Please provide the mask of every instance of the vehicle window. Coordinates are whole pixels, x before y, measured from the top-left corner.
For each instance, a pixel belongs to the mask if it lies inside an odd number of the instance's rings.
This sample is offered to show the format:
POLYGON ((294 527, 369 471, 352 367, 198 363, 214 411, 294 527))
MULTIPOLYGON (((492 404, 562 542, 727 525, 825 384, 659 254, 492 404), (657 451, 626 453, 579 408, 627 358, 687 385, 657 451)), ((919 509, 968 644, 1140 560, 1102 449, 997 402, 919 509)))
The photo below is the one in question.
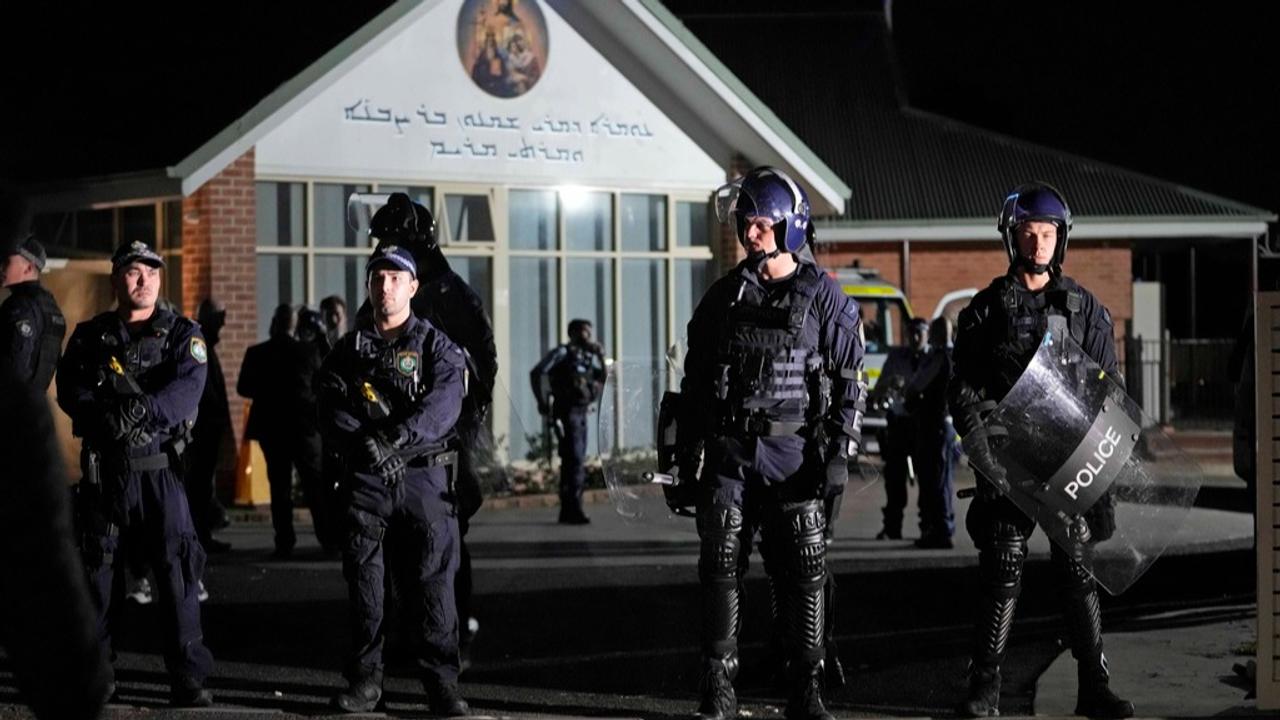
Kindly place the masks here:
POLYGON ((898 298, 858 298, 860 306, 866 345, 865 353, 887 353, 889 347, 896 346, 904 344, 906 335, 905 323, 907 319, 904 303, 898 298))

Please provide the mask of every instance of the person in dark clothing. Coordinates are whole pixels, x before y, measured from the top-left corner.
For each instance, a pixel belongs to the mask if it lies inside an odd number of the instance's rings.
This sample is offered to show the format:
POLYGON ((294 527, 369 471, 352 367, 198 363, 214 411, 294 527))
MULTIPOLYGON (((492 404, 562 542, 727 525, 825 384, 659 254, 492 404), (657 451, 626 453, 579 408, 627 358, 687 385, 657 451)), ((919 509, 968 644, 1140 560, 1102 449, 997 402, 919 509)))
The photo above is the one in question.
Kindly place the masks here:
POLYGON ((343 298, 337 295, 332 295, 326 297, 319 302, 319 311, 324 325, 324 356, 347 331, 347 306, 343 298))
POLYGON ((108 615, 112 602, 122 594, 126 549, 141 551, 157 578, 158 599, 164 621, 162 628, 165 664, 170 677, 171 703, 177 706, 208 706, 213 697, 202 687, 213 660, 203 641, 198 595, 206 557, 196 535, 180 474, 180 460, 193 425, 206 377, 208 348, 197 324, 156 306, 163 259, 143 242, 123 244, 112 257, 112 281, 119 307, 76 326, 57 371, 58 404, 72 419, 74 434, 82 438, 82 480, 79 487, 83 557, 99 611, 99 635, 105 649, 111 648, 108 615))
MULTIPOLYGON (((949 406, 958 432, 965 437, 971 458, 975 467, 1000 468, 982 419, 1005 397, 1035 355, 1050 324, 1063 322, 1074 340, 1108 376, 1118 377, 1112 319, 1105 306, 1091 293, 1061 271, 1071 227, 1071 213, 1061 193, 1047 184, 1033 183, 1015 188, 1004 201, 998 224, 1009 260, 1008 271, 978 293, 960 315, 953 357, 953 376, 948 390, 949 406)), ((1020 591, 1028 537, 1037 524, 999 490, 1006 479, 978 474, 976 494, 966 516, 966 527, 978 549, 982 594, 971 666, 969 694, 958 711, 967 717, 999 715, 1000 671, 1020 591)), ((1086 567, 1055 543, 1051 549, 1051 562, 1061 586, 1064 619, 1078 671, 1077 715, 1107 718, 1132 717, 1133 704, 1116 696, 1109 687, 1107 664, 1102 651, 1101 620, 1096 582, 1086 567)), ((1115 528, 1114 503, 1098 501, 1085 518, 1094 537, 1102 541, 1115 528)))
MULTIPOLYGON (((370 234, 378 245, 394 245, 409 248, 419 272, 419 286, 410 303, 414 315, 427 320, 463 350, 467 363, 467 390, 455 429, 459 454, 456 472, 456 488, 461 538, 459 568, 454 584, 458 616, 462 623, 460 639, 464 670, 468 662, 468 650, 480 625, 472 615, 472 571, 470 553, 465 541, 470 519, 482 506, 483 493, 478 474, 480 462, 493 460, 481 457, 483 450, 494 445, 488 420, 498 368, 496 346, 491 322, 480 297, 450 266, 436 239, 434 218, 426 207, 411 200, 405 193, 394 193, 370 221, 370 234)), ((370 306, 367 301, 357 312, 362 321, 370 316, 370 306)))
POLYGON ((276 558, 285 558, 291 555, 296 542, 293 520, 293 473, 296 466, 305 489, 311 479, 319 477, 318 456, 308 452, 307 439, 314 436, 315 421, 308 422, 308 414, 314 418, 314 404, 309 412, 307 399, 312 393, 313 352, 293 337, 295 314, 288 304, 276 307, 269 329, 269 339, 248 349, 243 360, 237 384, 237 393, 252 400, 246 431, 246 438, 257 440, 261 446, 266 463, 271 496, 271 508, 276 558))
POLYGON ((908 483, 912 465, 908 463, 913 453, 917 429, 913 414, 903 401, 903 394, 906 385, 920 367, 925 355, 928 322, 920 318, 914 318, 907 323, 909 344, 905 347, 890 347, 876 390, 877 395, 884 397, 888 405, 886 413, 886 427, 881 436, 881 453, 884 464, 884 482, 887 502, 883 510, 883 526, 876 539, 901 539, 904 513, 908 498, 908 483))
POLYGON ((332 348, 322 313, 302 306, 298 311, 296 325, 296 337, 301 360, 296 372, 300 373, 298 385, 300 390, 297 428, 298 438, 297 451, 299 472, 304 499, 312 515, 314 532, 323 550, 329 554, 340 552, 342 539, 340 520, 337 511, 336 487, 340 478, 334 473, 340 473, 341 459, 326 457, 322 436, 318 423, 318 411, 314 381, 324 358, 332 348))
MULTIPOLYGON (((0 482, 0 635, 22 697, 40 720, 92 720, 113 692, 109 661, 97 638, 95 613, 81 562, 73 537, 72 515, 68 504, 67 479, 52 414, 43 389, 34 388, 27 377, 8 363, 0 362, 0 455, 8 460, 0 482)), ((0 256, 9 257, 22 241, 27 223, 20 196, 0 185, 0 256)))
POLYGON ((585 524, 590 522, 582 507, 582 496, 585 484, 585 460, 588 437, 587 419, 603 390, 606 374, 603 349, 592 338, 592 325, 588 320, 574 319, 568 325, 569 342, 553 349, 530 371, 531 381, 540 414, 553 417, 557 430, 559 453, 561 461, 559 522, 563 524, 585 524))
POLYGON ((52 294, 40 285, 39 276, 48 261, 44 247, 32 234, 5 257, 2 270, 3 284, 12 293, 0 307, 0 363, 8 364, 18 376, 40 391, 48 388, 56 368, 66 330, 66 322, 52 294))
POLYGON ((929 349, 903 390, 904 404, 912 418, 915 431, 911 453, 918 486, 918 510, 921 535, 914 546, 924 549, 949 549, 953 547, 954 515, 952 504, 955 433, 948 418, 946 390, 951 376, 950 323, 945 317, 938 317, 929 326, 929 349))
POLYGON ((348 585, 354 650, 345 672, 349 686, 334 697, 334 704, 348 712, 370 712, 382 702, 385 590, 386 575, 395 577, 431 713, 448 716, 468 715, 469 709, 459 693, 458 623, 452 585, 458 562, 457 513, 447 467, 457 458, 450 439, 463 401, 465 364, 462 350, 428 321, 413 315, 409 300, 418 287, 414 259, 405 247, 384 245, 374 250, 366 267, 374 320, 345 335, 325 360, 317 383, 324 432, 343 453, 346 464, 342 490, 348 536, 342 565, 348 585))
POLYGON ((860 444, 866 393, 861 374, 863 348, 859 305, 803 254, 809 231, 809 206, 804 190, 780 170, 761 166, 716 192, 719 220, 733 227, 748 257, 708 289, 695 310, 687 330, 688 345, 679 403, 676 456, 680 483, 667 489, 668 504, 684 508, 694 499, 702 551, 698 569, 702 587, 702 666, 698 715, 702 720, 728 720, 738 713, 733 681, 738 665, 741 590, 751 544, 757 531, 766 572, 770 576, 785 660, 788 695, 785 716, 791 720, 831 720, 821 698, 825 655, 826 499, 842 493, 848 479, 848 464, 860 444))
POLYGON ((224 374, 216 349, 226 317, 226 309, 213 298, 206 298, 198 305, 197 318, 207 344, 207 378, 201 398, 196 422, 192 430, 192 439, 184 459, 186 463, 185 482, 194 525, 201 543, 207 553, 226 552, 232 546, 228 543, 212 537, 213 530, 225 526, 225 512, 215 495, 215 478, 224 456, 224 444, 230 439, 233 428, 229 408, 224 374))

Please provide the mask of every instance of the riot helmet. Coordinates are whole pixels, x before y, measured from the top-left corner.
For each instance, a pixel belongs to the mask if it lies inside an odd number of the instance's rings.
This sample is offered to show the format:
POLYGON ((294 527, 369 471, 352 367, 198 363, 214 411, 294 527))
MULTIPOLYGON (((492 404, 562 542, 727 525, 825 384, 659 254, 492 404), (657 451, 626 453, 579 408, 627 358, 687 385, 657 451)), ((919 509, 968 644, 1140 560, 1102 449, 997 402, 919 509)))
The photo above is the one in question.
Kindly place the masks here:
POLYGON ((1055 187, 1043 182, 1035 182, 1018 186, 1008 194, 1001 209, 997 227, 1001 234, 1011 265, 1020 264, 1037 275, 1049 271, 1060 275, 1072 224, 1071 212, 1062 194, 1055 187), (1019 225, 1031 221, 1039 221, 1053 223, 1057 229, 1057 243, 1052 260, 1049 265, 1037 265, 1030 259, 1020 256, 1016 234, 1019 225))
POLYGON ((435 221, 430 211, 422 204, 412 201, 407 194, 399 192, 390 194, 385 205, 378 209, 370 220, 369 231, 375 245, 388 244, 407 247, 414 251, 427 250, 436 247, 435 221))
POLYGON ((770 220, 778 250, 759 259, 766 260, 782 252, 799 253, 805 246, 810 224, 810 205, 805 191, 785 173, 775 168, 762 166, 754 169, 737 179, 720 187, 716 193, 717 216, 721 223, 728 224, 732 222, 739 242, 746 248, 747 242, 746 230, 751 220, 762 217, 770 220))

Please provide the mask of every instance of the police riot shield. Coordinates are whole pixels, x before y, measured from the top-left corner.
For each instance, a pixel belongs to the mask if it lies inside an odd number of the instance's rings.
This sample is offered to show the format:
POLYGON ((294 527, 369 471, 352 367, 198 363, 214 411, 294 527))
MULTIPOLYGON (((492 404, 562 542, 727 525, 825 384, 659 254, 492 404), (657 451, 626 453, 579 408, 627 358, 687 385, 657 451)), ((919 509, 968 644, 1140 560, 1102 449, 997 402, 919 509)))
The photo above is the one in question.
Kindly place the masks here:
MULTIPOLYGON (((461 442, 461 466, 470 472, 484 497, 512 492, 514 488, 514 467, 518 459, 512 456, 512 437, 524 438, 528 436, 521 417, 507 389, 500 378, 495 378, 492 401, 481 416, 474 419, 460 419, 458 429, 461 442)), ((460 494, 467 492, 460 486, 460 494)))
POLYGON ((694 523, 681 520, 677 512, 668 507, 663 487, 678 483, 675 466, 675 411, 678 394, 672 391, 674 377, 662 363, 615 362, 610 365, 598 412, 598 440, 602 471, 613 507, 626 521, 668 525, 686 532, 695 532, 694 523))
POLYGON ((1029 365, 1002 401, 985 417, 983 430, 964 437, 965 449, 975 469, 995 484, 1019 509, 1037 522, 1054 543, 1081 562, 1108 592, 1118 595, 1135 582, 1172 542, 1190 511, 1202 481, 1201 469, 1172 443, 1127 395, 1116 379, 1106 374, 1061 327, 1051 326, 1029 365))

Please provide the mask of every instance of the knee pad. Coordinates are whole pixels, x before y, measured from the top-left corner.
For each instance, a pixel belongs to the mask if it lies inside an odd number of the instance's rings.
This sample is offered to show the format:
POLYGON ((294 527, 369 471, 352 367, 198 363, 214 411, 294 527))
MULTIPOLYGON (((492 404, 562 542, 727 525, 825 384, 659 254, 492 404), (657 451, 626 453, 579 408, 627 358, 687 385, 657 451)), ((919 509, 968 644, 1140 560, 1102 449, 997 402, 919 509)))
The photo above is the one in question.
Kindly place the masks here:
POLYGON ((979 549, 980 574, 986 590, 998 597, 1015 598, 1019 595, 1021 574, 1027 551, 1026 538, 1016 526, 1003 523, 997 523, 979 549))
POLYGON ((704 580, 737 582, 741 543, 739 536, 743 527, 743 516, 741 508, 729 505, 712 504, 700 513, 698 519, 698 526, 701 537, 701 552, 699 564, 700 575, 704 580))
POLYGON ((826 523, 821 501, 813 500, 785 507, 777 519, 779 526, 774 534, 778 544, 780 566, 789 581, 799 585, 821 585, 826 579, 826 548, 825 533, 826 523))

